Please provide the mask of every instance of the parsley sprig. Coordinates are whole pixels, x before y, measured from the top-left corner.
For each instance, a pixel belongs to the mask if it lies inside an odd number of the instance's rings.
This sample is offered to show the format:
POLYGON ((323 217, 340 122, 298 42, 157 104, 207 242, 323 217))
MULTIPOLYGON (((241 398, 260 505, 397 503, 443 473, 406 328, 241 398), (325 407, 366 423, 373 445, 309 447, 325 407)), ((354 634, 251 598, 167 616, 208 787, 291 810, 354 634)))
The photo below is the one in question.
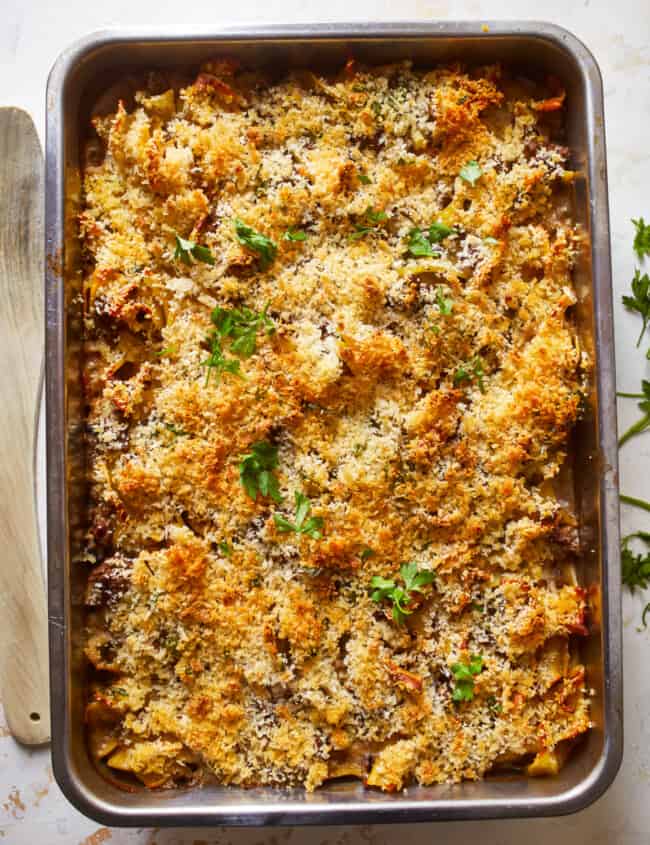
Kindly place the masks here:
POLYGON ((307 496, 296 490, 295 495, 295 505, 296 509, 294 522, 292 522, 283 515, 276 512, 273 516, 275 524, 279 531, 284 533, 293 532, 300 534, 305 534, 315 539, 321 539, 324 522, 323 517, 310 517, 311 508, 311 504, 307 496))
POLYGON ((643 261, 646 256, 650 256, 650 224, 645 224, 643 217, 641 217, 637 220, 632 219, 632 222, 636 229, 634 238, 633 247, 640 261, 643 261))
POLYGON ((400 586, 395 580, 383 578, 382 576, 374 576, 371 580, 371 599, 378 603, 386 599, 390 600, 393 604, 392 615, 395 622, 403 624, 407 616, 414 612, 407 607, 411 602, 413 592, 424 593, 423 587, 433 582, 435 578, 435 573, 429 570, 418 570, 418 563, 412 562, 401 565, 399 570, 404 586, 400 586))
POLYGON ((475 677, 483 670, 484 664, 484 658, 480 655, 472 655, 468 664, 461 662, 454 663, 451 667, 451 671, 454 677, 455 682, 452 694, 452 700, 457 703, 465 701, 471 701, 474 696, 474 683, 475 677))
MULTIPOLYGON (((650 278, 647 273, 641 274, 639 269, 637 268, 631 283, 632 292, 632 296, 626 295, 622 297, 623 304, 630 310, 638 312, 642 317, 642 328, 636 345, 639 346, 647 327, 648 321, 650 318, 650 278)), ((650 226, 648 230, 650 233, 650 226)))
POLYGON ((249 453, 243 455, 239 464, 240 481, 250 499, 256 500, 258 492, 263 496, 272 498, 275 502, 279 503, 283 500, 278 487, 278 478, 272 473, 278 466, 277 448, 266 441, 259 441, 252 444, 249 453))
POLYGON ((629 588, 632 593, 638 588, 645 589, 650 585, 650 550, 645 554, 635 554, 629 547, 630 540, 639 539, 650 546, 650 532, 639 531, 626 536, 622 540, 621 552, 622 576, 623 584, 629 588))
POLYGON ((235 232, 238 242, 258 255, 259 261, 260 269, 265 270, 269 268, 273 262, 276 256, 278 247, 274 241, 260 233, 236 217, 234 223, 235 232))
POLYGON ((177 234, 175 235, 176 245, 174 255, 174 259, 178 259, 189 267, 193 264, 193 259, 212 265, 215 265, 215 259, 208 247, 200 245, 193 241, 182 238, 177 234))

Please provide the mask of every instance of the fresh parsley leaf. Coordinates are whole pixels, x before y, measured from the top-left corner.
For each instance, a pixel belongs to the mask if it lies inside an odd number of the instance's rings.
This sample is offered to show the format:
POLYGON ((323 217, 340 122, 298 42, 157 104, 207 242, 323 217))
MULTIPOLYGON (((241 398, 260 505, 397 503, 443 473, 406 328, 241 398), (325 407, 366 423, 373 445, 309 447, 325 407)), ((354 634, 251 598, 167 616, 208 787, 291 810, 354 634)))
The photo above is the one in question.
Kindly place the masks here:
POLYGON ((267 335, 274 334, 275 326, 272 320, 267 315, 268 303, 261 313, 257 313, 246 307, 238 309, 224 309, 218 306, 212 312, 211 319, 220 338, 232 338, 230 350, 244 358, 250 357, 256 350, 256 339, 259 330, 264 329, 267 335))
POLYGON ((371 181, 367 174, 363 172, 360 172, 358 176, 360 183, 366 185, 371 184, 371 181))
POLYGON ((364 237, 368 234, 374 231, 373 227, 366 226, 356 225, 353 233, 349 235, 349 240, 358 240, 364 237))
POLYGON ((251 445, 250 452, 242 456, 239 465, 240 481, 250 499, 256 500, 258 492, 265 497, 269 497, 279 504, 283 500, 279 491, 277 478, 272 471, 278 467, 277 447, 266 441, 259 441, 251 445))
POLYGON ((300 534, 305 534, 315 539, 321 539, 324 522, 323 518, 319 517, 308 517, 311 510, 311 505, 308 498, 300 492, 295 491, 295 503, 296 511, 294 523, 278 512, 273 514, 275 524, 279 531, 286 533, 291 531, 300 534))
POLYGON ((642 329, 637 341, 637 347, 639 346, 645 332, 650 316, 650 278, 647 273, 642 276, 638 267, 631 282, 632 296, 626 295, 622 297, 623 304, 629 309, 638 312, 642 317, 642 329))
POLYGON ((382 211, 376 211, 372 206, 368 206, 364 214, 366 225, 359 224, 355 225, 355 232, 349 236, 349 240, 357 240, 374 231, 379 224, 388 220, 388 215, 382 211))
POLYGON ((461 168, 459 175, 463 180, 474 186, 478 180, 483 174, 483 172, 479 164, 476 160, 471 160, 461 168))
POLYGON ((305 231, 296 229, 290 229, 284 232, 283 239, 285 240, 295 242, 301 242, 307 240, 307 234, 305 231))
POLYGON ((414 612, 406 607, 411 602, 411 594, 415 592, 424 593, 422 587, 432 583, 435 578, 435 573, 428 570, 418 571, 418 563, 412 562, 400 566, 400 575, 404 584, 404 588, 391 579, 386 579, 381 576, 373 576, 370 585, 372 590, 371 597, 373 601, 380 602, 387 598, 393 603, 392 614, 394 620, 399 624, 403 624, 407 616, 414 612))
POLYGON ((430 257, 439 258, 441 253, 433 249, 432 244, 428 236, 421 229, 414 227, 409 231, 408 252, 414 257, 430 257))
POLYGON ((480 655, 472 655, 468 664, 461 662, 457 662, 451 666, 451 671, 454 677, 455 682, 452 694, 452 700, 457 703, 465 701, 471 701, 474 696, 474 677, 480 673, 484 666, 484 658, 480 655))
POLYGON ((240 360, 233 358, 226 358, 223 353, 221 346, 221 336, 215 331, 209 336, 208 341, 211 344, 210 353, 207 359, 201 362, 201 365, 207 367, 206 378, 205 384, 208 385, 212 374, 214 371, 218 384, 221 373, 228 373, 236 376, 240 378, 244 378, 240 371, 240 360))
POLYGON ((452 313, 453 305, 453 300, 450 298, 445 298, 443 295, 442 287, 438 287, 436 291, 436 303, 439 309, 440 314, 444 316, 448 316, 452 313))
POLYGON ((646 380, 642 380, 642 393, 638 394, 622 394, 624 395, 642 399, 638 404, 639 410, 643 412, 643 416, 628 428, 627 430, 619 439, 618 445, 620 447, 626 442, 634 436, 646 430, 650 425, 650 381, 646 380))
POLYGON ((633 594, 637 588, 646 589, 650 584, 650 550, 645 554, 635 554, 629 547, 630 540, 637 538, 643 541, 646 545, 650 545, 650 532, 638 531, 623 538, 621 548, 622 582, 633 594))
POLYGON ((650 225, 646 225, 642 217, 637 220, 632 220, 636 230, 633 245, 633 247, 640 261, 643 261, 646 256, 650 256, 650 225))
POLYGON ((429 226, 428 235, 428 240, 432 243, 440 243, 447 237, 452 234, 454 230, 439 221, 436 221, 429 226))
POLYGON ((372 206, 368 206, 366 210, 365 215, 368 221, 375 224, 388 220, 388 215, 383 211, 378 211, 374 210, 372 206))
POLYGON ((233 552, 232 548, 227 541, 222 541, 217 544, 219 549, 225 557, 231 557, 233 552))
POLYGON ((453 382, 454 386, 458 386, 465 382, 477 381, 480 390, 483 394, 485 392, 484 379, 484 372, 482 362, 479 356, 474 356, 471 360, 459 366, 453 376, 453 382))
POLYGON ((252 228, 239 219, 235 218, 234 223, 235 232, 239 243, 240 243, 258 255, 259 259, 260 269, 265 270, 272 265, 277 253, 277 245, 270 239, 252 228))
POLYGON ((178 259, 186 265, 191 266, 193 262, 192 258, 210 265, 215 265, 215 260, 209 248, 200 245, 193 241, 185 239, 176 234, 175 236, 176 242, 176 246, 174 254, 174 259, 178 259))

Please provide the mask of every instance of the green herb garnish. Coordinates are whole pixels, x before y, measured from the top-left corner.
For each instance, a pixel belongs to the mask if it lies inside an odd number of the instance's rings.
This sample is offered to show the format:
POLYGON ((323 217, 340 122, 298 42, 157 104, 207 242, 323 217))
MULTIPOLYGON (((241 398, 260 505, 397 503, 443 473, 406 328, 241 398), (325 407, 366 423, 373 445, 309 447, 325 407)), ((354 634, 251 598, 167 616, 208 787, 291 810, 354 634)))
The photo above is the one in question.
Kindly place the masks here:
POLYGON ((245 307, 237 309, 224 309, 218 306, 212 311, 211 319, 220 338, 232 338, 230 350, 244 358, 250 357, 256 350, 256 340, 258 331, 264 329, 267 335, 274 334, 275 326, 273 322, 267 315, 268 303, 260 313, 245 307))
POLYGON ((454 677, 455 683, 452 695, 452 700, 457 703, 465 701, 471 701, 474 696, 474 678, 482 671, 484 664, 484 658, 480 655, 472 655, 469 664, 458 662, 451 666, 451 671, 454 677))
POLYGON ((222 373, 228 373, 236 376, 240 378, 244 378, 240 370, 240 361, 235 358, 225 358, 221 345, 221 338, 217 331, 213 331, 207 340, 211 345, 209 357, 200 363, 207 368, 205 384, 208 385, 212 374, 214 372, 218 383, 222 373))
POLYGON ((646 256, 650 256, 650 225, 646 225, 642 217, 637 220, 631 219, 636 229, 633 245, 633 247, 640 261, 643 261, 646 256))
POLYGON ((646 380, 642 380, 642 393, 617 393, 618 396, 629 398, 637 398, 643 400, 638 403, 639 410, 643 412, 643 416, 628 428, 626 432, 619 438, 618 445, 620 447, 631 438, 647 429, 650 425, 650 381, 646 380))
POLYGON ((361 551, 360 556, 361 560, 366 560, 370 558, 371 557, 375 556, 375 553, 371 548, 367 547, 361 551))
POLYGON ((315 539, 321 539, 324 520, 320 517, 308 517, 311 510, 311 505, 309 499, 303 494, 297 491, 295 493, 295 505, 296 509, 295 520, 293 523, 277 512, 273 515, 275 524, 279 531, 284 533, 292 531, 299 534, 305 534, 315 539))
POLYGON ((632 593, 638 588, 645 589, 650 585, 650 551, 644 555, 640 553, 636 554, 628 547, 631 540, 637 538, 650 546, 650 532, 638 531, 623 538, 621 547, 622 583, 629 588, 632 593))
POLYGON ((191 266, 194 259, 211 265, 215 265, 215 260, 209 248, 200 245, 193 241, 185 239, 176 234, 175 236, 176 242, 176 246, 174 254, 174 259, 178 259, 186 265, 191 266))
POLYGON ((283 239, 288 241, 295 242, 301 242, 307 240, 307 234, 305 231, 297 229, 289 229, 283 234, 283 239))
POLYGON ((474 186, 478 180, 483 174, 483 172, 479 164, 476 160, 471 160, 460 170, 459 175, 463 180, 474 186))
POLYGON ((235 218, 234 223, 235 232, 239 243, 240 243, 258 255, 261 270, 266 270, 273 262, 277 253, 277 245, 270 239, 252 228, 239 219, 235 218))
POLYGON ((357 240, 374 231, 379 224, 388 220, 388 215, 382 211, 376 211, 372 206, 368 206, 364 214, 365 221, 366 225, 359 224, 355 225, 355 232, 349 236, 349 240, 357 240))
POLYGON ((646 329, 650 315, 650 277, 646 274, 641 275, 638 267, 631 282, 632 296, 626 295, 622 296, 622 301, 626 308, 638 312, 642 317, 642 329, 637 341, 637 347, 639 346, 646 329))
POLYGON ((154 357, 167 357, 175 355, 179 352, 176 347, 171 345, 166 347, 159 351, 154 353, 154 357))
POLYGON ((440 253, 433 248, 433 245, 441 243, 446 237, 453 233, 453 229, 438 221, 436 221, 429 226, 428 230, 425 231, 417 227, 412 228, 409 233, 408 250, 413 257, 432 257, 436 258, 440 257, 440 253))
POLYGON ((454 386, 458 386, 466 382, 477 381, 480 390, 483 394, 485 392, 484 379, 484 372, 482 362, 479 356, 474 356, 471 360, 459 366, 453 376, 453 382, 454 386))
POLYGON ((263 496, 272 498, 277 504, 283 500, 279 491, 277 478, 272 471, 277 468, 278 464, 277 448, 266 441, 259 441, 251 445, 250 452, 242 457, 239 465, 240 481, 250 499, 256 500, 258 492, 263 496))
POLYGON ((453 305, 453 299, 444 297, 442 288, 438 287, 436 291, 436 303, 439 309, 440 315, 447 316, 452 313, 453 305))
POLYGON ((365 172, 360 172, 358 176, 359 180, 361 184, 367 185, 371 184, 371 180, 365 172))
POLYGON ((400 575, 404 583, 403 587, 397 584, 395 580, 386 579, 381 576, 374 576, 371 580, 371 599, 378 603, 388 598, 393 604, 392 613, 393 619, 399 624, 403 624, 407 616, 414 612, 406 607, 411 601, 411 594, 415 592, 424 593, 422 587, 432 583, 435 578, 435 572, 428 570, 418 571, 418 563, 412 562, 400 566, 400 575))
POLYGON ((233 552, 232 548, 227 541, 222 541, 217 544, 219 549, 225 557, 231 557, 233 552))

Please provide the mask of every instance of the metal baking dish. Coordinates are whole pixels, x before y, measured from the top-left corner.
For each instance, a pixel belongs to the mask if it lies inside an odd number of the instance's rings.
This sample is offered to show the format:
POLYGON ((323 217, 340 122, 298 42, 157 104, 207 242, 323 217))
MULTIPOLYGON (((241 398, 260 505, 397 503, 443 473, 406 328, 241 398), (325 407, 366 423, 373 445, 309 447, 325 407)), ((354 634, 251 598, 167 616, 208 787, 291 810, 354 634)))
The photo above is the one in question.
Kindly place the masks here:
POLYGON ((211 31, 111 32, 88 36, 63 53, 52 70, 47 89, 47 135, 46 212, 48 535, 53 774, 69 800, 83 812, 105 824, 143 826, 337 824, 548 815, 575 812, 595 800, 613 780, 622 756, 622 707, 620 581, 614 360, 609 229, 601 78, 597 64, 585 46, 564 29, 544 23, 464 23, 458 22, 287 26, 230 26, 211 31), (592 595, 591 635, 583 646, 589 685, 593 690, 593 728, 558 776, 550 779, 488 778, 484 782, 409 788, 395 795, 378 794, 356 783, 334 782, 309 795, 301 790, 251 789, 212 786, 189 790, 124 792, 105 780, 93 766, 85 746, 83 719, 84 664, 80 645, 84 569, 73 562, 84 524, 85 498, 82 439, 84 420, 80 383, 79 251, 76 234, 80 179, 80 149, 91 108, 97 97, 126 72, 168 66, 195 68, 203 60, 226 51, 250 65, 339 67, 351 55, 373 64, 411 57, 419 66, 454 59, 470 62, 503 62, 529 73, 553 73, 567 87, 567 141, 573 152, 573 167, 580 171, 575 198, 576 215, 589 234, 590 244, 576 273, 576 316, 583 340, 596 362, 586 413, 575 434, 572 450, 576 505, 580 520, 584 555, 579 576, 592 595))

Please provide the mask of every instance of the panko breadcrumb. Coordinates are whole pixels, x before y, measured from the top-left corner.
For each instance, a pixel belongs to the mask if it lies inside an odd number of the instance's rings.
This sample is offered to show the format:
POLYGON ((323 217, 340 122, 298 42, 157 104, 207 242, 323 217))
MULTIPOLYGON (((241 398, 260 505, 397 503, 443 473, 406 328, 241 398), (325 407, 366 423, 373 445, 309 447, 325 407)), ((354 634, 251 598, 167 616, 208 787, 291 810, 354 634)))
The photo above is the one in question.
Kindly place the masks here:
POLYGON ((95 669, 88 693, 88 742, 96 760, 151 787, 198 782, 316 788, 330 778, 353 777, 382 790, 479 778, 503 765, 542 775, 557 772, 573 740, 589 727, 588 697, 574 639, 587 633, 585 592, 573 576, 579 552, 576 518, 554 483, 566 460, 568 436, 581 410, 587 366, 571 317, 572 268, 581 239, 570 213, 571 172, 560 140, 564 97, 553 81, 543 85, 513 78, 502 67, 414 69, 407 63, 368 69, 351 61, 335 76, 301 70, 274 80, 221 59, 207 64, 189 85, 152 73, 147 86, 93 123, 96 134, 85 170, 81 229, 84 252, 85 366, 91 516, 83 564, 88 570, 86 655, 95 669))

